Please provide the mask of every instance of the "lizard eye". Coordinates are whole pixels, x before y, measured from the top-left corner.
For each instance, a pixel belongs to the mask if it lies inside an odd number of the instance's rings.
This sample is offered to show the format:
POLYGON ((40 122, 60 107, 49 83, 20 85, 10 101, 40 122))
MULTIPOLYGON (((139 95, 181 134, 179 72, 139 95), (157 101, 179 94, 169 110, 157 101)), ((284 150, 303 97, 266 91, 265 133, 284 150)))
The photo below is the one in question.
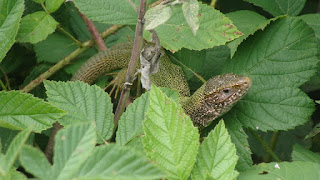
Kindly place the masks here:
POLYGON ((224 89, 222 90, 224 94, 228 94, 232 91, 229 89, 224 89))

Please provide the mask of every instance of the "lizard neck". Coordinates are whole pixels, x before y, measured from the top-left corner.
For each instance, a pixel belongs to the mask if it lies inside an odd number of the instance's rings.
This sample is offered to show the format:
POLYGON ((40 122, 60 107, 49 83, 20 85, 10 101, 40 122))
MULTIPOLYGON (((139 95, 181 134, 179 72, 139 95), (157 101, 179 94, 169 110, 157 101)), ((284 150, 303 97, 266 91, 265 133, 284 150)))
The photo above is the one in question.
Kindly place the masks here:
POLYGON ((188 97, 181 97, 180 99, 180 103, 182 106, 186 114, 189 115, 195 125, 199 127, 205 127, 213 120, 217 118, 220 114, 219 112, 218 112, 214 109, 209 109, 205 104, 205 97, 203 96, 205 89, 206 83, 204 83, 192 96, 188 97))

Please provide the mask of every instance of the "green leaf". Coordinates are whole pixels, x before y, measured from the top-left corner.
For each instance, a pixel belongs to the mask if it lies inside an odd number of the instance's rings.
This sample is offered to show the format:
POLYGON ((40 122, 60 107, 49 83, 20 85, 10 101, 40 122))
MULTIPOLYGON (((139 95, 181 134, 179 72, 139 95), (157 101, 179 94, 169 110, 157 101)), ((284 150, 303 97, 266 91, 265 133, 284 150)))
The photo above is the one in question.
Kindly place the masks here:
POLYGON ((113 121, 112 104, 109 95, 96 85, 91 86, 85 83, 80 81, 74 82, 63 82, 45 81, 44 84, 47 91, 48 101, 60 108, 68 112, 66 116, 59 120, 60 123, 65 126, 66 125, 73 124, 79 122, 94 122, 99 139, 102 143, 101 138, 106 140, 111 137, 113 130, 113 121))
MULTIPOLYGON (((305 138, 306 139, 313 137, 320 133, 320 123, 318 123, 318 125, 317 123, 305 138)), ((317 101, 315 102, 319 104, 317 101)))
POLYGON ((174 90, 169 88, 163 87, 158 88, 169 98, 173 100, 178 104, 179 102, 179 98, 180 100, 179 94, 177 90, 174 90))
POLYGON ((149 93, 145 93, 137 99, 131 104, 130 104, 126 110, 120 118, 118 125, 118 127, 116 139, 117 144, 123 146, 127 144, 136 137, 141 135, 143 134, 142 123, 145 117, 145 113, 147 110, 149 103, 149 93))
POLYGON ((3 176, 5 176, 8 172, 9 174, 10 167, 11 169, 14 163, 15 163, 16 159, 18 156, 22 147, 27 140, 31 131, 32 130, 25 130, 21 132, 13 139, 5 155, 1 157, 0 170, 0 179, 2 175, 3 176))
POLYGON ((35 176, 41 179, 50 179, 52 176, 53 175, 52 168, 51 164, 48 161, 46 157, 42 152, 42 151, 31 146, 26 145, 22 148, 20 156, 20 161, 22 165, 26 171, 31 173, 35 176))
POLYGON ((48 35, 54 32, 58 23, 52 16, 43 11, 40 11, 24 16, 21 21, 21 25, 19 31, 18 30, 17 41, 20 42, 29 42, 34 44, 47 38, 48 35))
POLYGON ((161 4, 159 5, 154 7, 147 11, 145 15, 146 22, 145 23, 145 30, 150 30, 155 28, 160 25, 164 23, 170 18, 172 14, 172 10, 170 6, 161 5, 161 4))
POLYGON ((80 168, 82 164, 88 157, 95 146, 96 142, 96 136, 93 128, 91 124, 87 123, 80 123, 82 124, 73 125, 69 126, 64 129, 60 130, 55 137, 55 142, 53 162, 54 162, 53 169, 55 179, 71 179, 71 176, 80 168))
POLYGON ((196 159, 197 150, 199 145, 199 136, 197 128, 194 127, 189 117, 183 113, 182 107, 164 95, 159 88, 153 85, 150 94, 150 102, 143 126, 144 126, 145 135, 142 140, 147 156, 152 160, 164 171, 168 174, 168 179, 187 179, 189 176, 196 159))
POLYGON ((302 146, 298 144, 295 144, 293 148, 292 156, 292 160, 295 161, 306 161, 313 162, 319 164, 320 164, 320 155, 319 153, 315 153, 311 151, 306 149, 302 146))
POLYGON ((243 10, 240 11, 237 11, 226 14, 226 15, 235 25, 244 35, 228 43, 228 47, 230 47, 231 51, 231 58, 232 58, 237 49, 238 46, 250 35, 254 34, 257 30, 261 29, 262 30, 272 21, 265 18, 265 17, 253 11, 243 10))
POLYGON ((300 18, 306 23, 314 30, 315 34, 316 37, 318 41, 318 47, 320 52, 320 26, 318 22, 320 21, 320 15, 319 13, 317 14, 306 14, 298 17, 300 18))
POLYGON ((10 145, 10 144, 14 138, 20 131, 16 130, 7 129, 7 128, 0 127, 0 136, 2 147, 1 151, 4 153, 5 153, 10 145))
POLYGON ((18 91, 10 91, 8 92, 0 91, 0 126, 12 129, 24 129, 29 128, 36 132, 40 132, 51 127, 54 122, 65 114, 65 112, 59 109, 40 99, 34 97, 30 94, 24 94, 18 91))
POLYGON ((34 47, 36 54, 37 58, 37 62, 45 62, 56 63, 77 49, 77 45, 71 39, 64 36, 58 33, 53 33, 55 34, 50 35, 44 40, 34 45, 34 47), (56 48, 58 47, 64 47, 62 48, 56 48))
MULTIPOLYGON (((277 137, 276 145, 273 149, 273 151, 278 157, 280 159, 283 161, 291 161, 292 159, 292 151, 294 144, 298 143, 304 146, 311 146, 311 140, 305 140, 304 138, 306 134, 310 131, 311 127, 311 123, 309 122, 301 126, 298 126, 293 129, 287 131, 283 131, 273 132, 272 131, 266 132, 257 131, 257 135, 261 137, 265 142, 271 143, 275 139, 273 138, 277 137)), ((250 147, 253 153, 255 158, 262 159, 266 160, 269 156, 267 151, 266 151, 264 146, 263 146, 259 140, 252 135, 252 133, 248 133, 250 147)))
POLYGON ((195 36, 199 27, 200 26, 198 17, 199 11, 199 2, 196 0, 187 0, 182 6, 182 10, 185 18, 190 27, 193 34, 195 36))
POLYGON ((21 17, 23 13, 24 9, 24 1, 22 0, 1 0, 0 5, 0 57, 0 63, 2 60, 6 55, 6 54, 14 43, 15 42, 15 38, 17 34, 21 17))
POLYGON ((241 172, 245 171, 250 168, 253 164, 253 162, 251 157, 252 151, 251 153, 250 147, 248 141, 248 137, 246 133, 245 133, 241 123, 236 119, 232 119, 232 121, 225 121, 226 125, 226 127, 230 135, 232 141, 235 145, 237 150, 237 154, 239 157, 239 159, 236 166, 236 169, 241 172))
POLYGON ((194 51, 186 49, 183 49, 169 56, 172 61, 177 64, 182 64, 182 68, 185 74, 191 88, 191 89, 195 90, 199 87, 199 79, 195 73, 206 79, 209 79, 216 75, 221 74, 221 68, 224 64, 226 60, 230 57, 230 49, 226 46, 217 46, 212 48, 200 51, 194 51), (196 88, 193 88, 194 85, 198 85, 196 88), (192 83, 189 82, 192 81, 192 83))
POLYGON ((59 10, 59 8, 65 0, 45 0, 46 9, 51 13, 55 12, 58 8, 59 10))
POLYGON ((262 7, 262 8, 276 17, 277 16, 284 15, 295 16, 299 14, 303 8, 305 4, 306 0, 289 0, 291 1, 285 0, 270 0, 266 1, 256 0, 244 0, 246 1, 254 4, 254 5, 262 7))
POLYGON ((39 4, 44 2, 46 0, 33 0, 34 2, 39 3, 39 4))
MULTIPOLYGON (((229 19, 217 10, 209 6, 199 3, 199 7, 200 7, 198 16, 200 24, 198 31, 196 36, 194 36, 183 14, 183 12, 180 6, 173 6, 173 16, 167 21, 163 24, 159 26, 155 29, 163 47, 174 52, 179 50, 184 47, 190 49, 194 50, 198 50, 207 49, 216 46, 223 45, 227 42, 237 38, 241 36, 242 34, 232 23, 229 19)), ((148 33, 144 33, 144 37, 148 37, 148 33)))
POLYGON ((221 120, 214 130, 210 132, 206 139, 202 143, 199 149, 196 162, 192 171, 191 175, 192 179, 206 179, 207 175, 211 175, 215 179, 233 179, 239 174, 234 171, 237 162, 239 157, 236 154, 236 150, 235 145, 231 142, 231 138, 227 131, 223 120, 221 120))
POLYGON ((118 146, 114 144, 109 144, 97 147, 96 147, 85 163, 81 167, 78 171, 76 177, 80 179, 159 179, 164 178, 164 174, 152 164, 148 163, 147 159, 142 155, 134 151, 134 150, 118 146))
POLYGON ((3 178, 6 180, 26 180, 28 179, 24 174, 19 171, 15 170, 17 169, 11 168, 6 177, 3 178))
MULTIPOLYGON (((88 16, 88 18, 94 21, 96 21, 107 24, 112 24, 135 25, 137 20, 137 13, 135 10, 127 0, 116 0, 118 1, 112 0, 74 0, 75 5, 78 7, 81 12, 88 16)), ((137 0, 133 0, 133 2, 135 2, 136 7, 140 7, 138 6, 139 1, 137 0)))
POLYGON ((239 174, 241 175, 236 179, 241 180, 258 180, 256 179, 263 180, 277 179, 290 180, 303 180, 301 179, 309 180, 313 180, 320 179, 320 164, 310 162, 294 161, 296 162, 266 163, 262 163, 256 166, 254 166, 247 171, 239 174))
POLYGON ((314 110, 314 104, 310 98, 298 88, 307 81, 316 71, 318 60, 317 45, 313 30, 302 21, 295 18, 284 18, 271 23, 263 32, 259 31, 240 45, 232 60, 227 61, 223 69, 224 73, 232 72, 236 74, 247 74, 252 80, 253 84, 247 95, 237 103, 235 107, 230 111, 227 119, 237 119, 246 127, 257 129, 264 131, 271 130, 285 130, 294 128, 296 126, 306 123, 314 110))

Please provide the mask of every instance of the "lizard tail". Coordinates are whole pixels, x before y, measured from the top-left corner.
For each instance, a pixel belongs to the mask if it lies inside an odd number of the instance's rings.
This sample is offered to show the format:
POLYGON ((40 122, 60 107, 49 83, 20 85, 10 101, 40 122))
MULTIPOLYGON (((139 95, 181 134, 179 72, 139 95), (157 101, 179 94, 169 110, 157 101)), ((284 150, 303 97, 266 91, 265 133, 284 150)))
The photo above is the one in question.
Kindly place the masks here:
POLYGON ((89 84, 91 84, 100 76, 110 71, 123 68, 127 66, 130 60, 132 50, 126 46, 115 46, 111 48, 106 50, 107 51, 100 52, 93 56, 86 62, 81 66, 79 70, 75 73, 71 80, 74 81, 80 80, 89 84))

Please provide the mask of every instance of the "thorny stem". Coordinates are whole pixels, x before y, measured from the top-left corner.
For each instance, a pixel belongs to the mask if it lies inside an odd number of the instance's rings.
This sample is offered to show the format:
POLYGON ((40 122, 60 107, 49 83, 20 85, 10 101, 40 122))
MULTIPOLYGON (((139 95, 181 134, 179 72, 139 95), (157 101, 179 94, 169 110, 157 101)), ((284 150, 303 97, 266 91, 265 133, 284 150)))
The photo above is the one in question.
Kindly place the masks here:
POLYGON ((138 64, 139 56, 142 48, 143 42, 143 33, 144 17, 146 9, 146 0, 140 0, 140 5, 137 24, 136 26, 134 44, 133 48, 132 53, 128 67, 126 78, 126 82, 124 87, 121 93, 120 99, 115 113, 114 120, 114 126, 113 133, 115 133, 118 125, 118 121, 120 117, 124 111, 130 92, 130 88, 129 84, 132 84, 134 78, 134 74, 137 66, 138 64))
POLYGON ((257 133, 257 132, 251 129, 248 129, 251 134, 262 144, 268 154, 278 162, 282 162, 281 161, 269 146, 257 133))
MULTIPOLYGON (((270 145, 270 148, 273 152, 275 149, 275 147, 277 143, 279 136, 280 132, 279 131, 275 131, 273 134, 270 145)), ((270 156, 272 155, 268 154, 267 155, 265 159, 265 162, 270 162, 272 157, 270 156)))
MULTIPOLYGON (((25 93, 29 92, 37 86, 56 72, 62 68, 66 65, 70 63, 71 59, 72 60, 82 53, 94 44, 92 40, 89 40, 89 41, 82 43, 82 47, 80 47, 64 58, 45 72, 32 81, 26 86, 22 89, 21 88, 21 92, 25 93)), ((124 26, 121 25, 114 25, 102 33, 102 37, 104 38, 114 33, 124 26)))
POLYGON ((97 29, 94 25, 92 21, 85 16, 87 15, 82 14, 79 10, 79 13, 82 18, 86 24, 88 28, 88 29, 91 34, 93 38, 93 39, 98 46, 99 51, 105 51, 107 48, 104 42, 97 29))
POLYGON ((62 28, 63 27, 57 26, 57 29, 67 37, 74 41, 78 46, 78 47, 82 47, 82 43, 75 38, 69 33, 62 28))

